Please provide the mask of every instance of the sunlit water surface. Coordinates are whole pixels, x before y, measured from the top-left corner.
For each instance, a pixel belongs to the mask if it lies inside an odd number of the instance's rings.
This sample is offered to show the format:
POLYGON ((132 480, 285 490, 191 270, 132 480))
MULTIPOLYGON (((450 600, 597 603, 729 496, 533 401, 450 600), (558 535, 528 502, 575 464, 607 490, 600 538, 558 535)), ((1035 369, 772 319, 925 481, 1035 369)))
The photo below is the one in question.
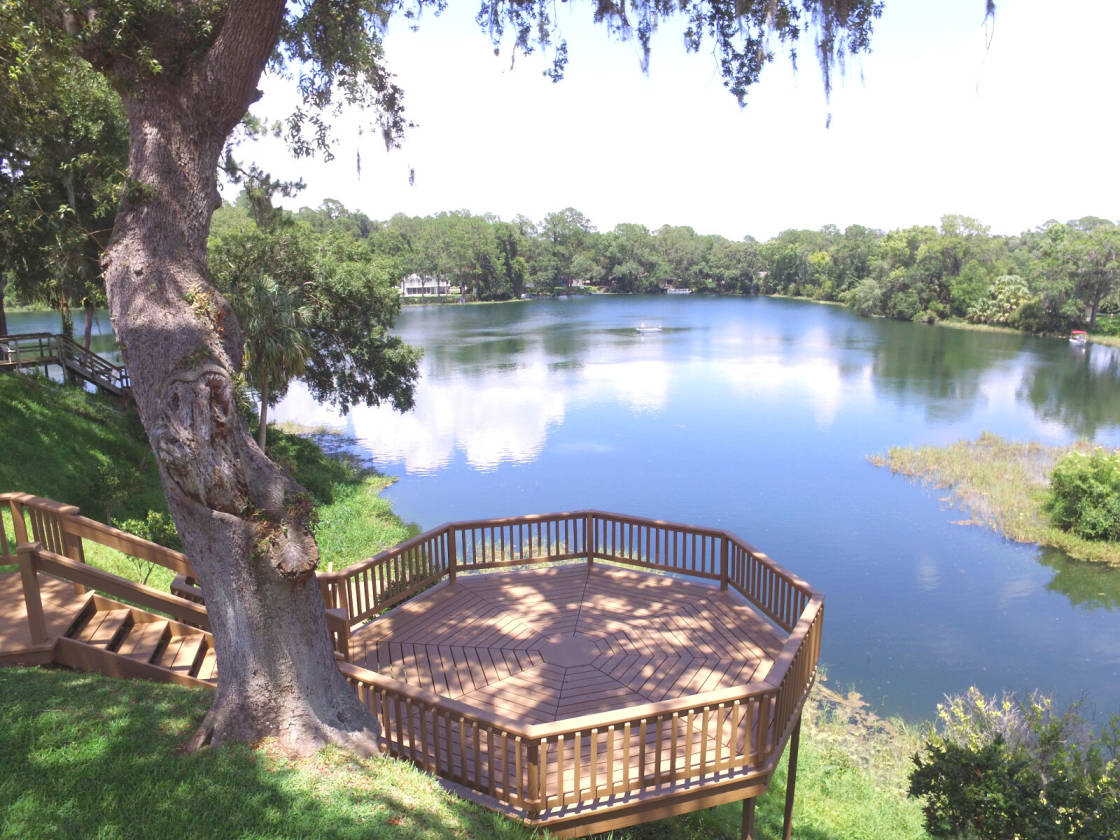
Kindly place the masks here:
POLYGON ((923 488, 868 463, 866 456, 900 444, 945 443, 991 431, 1012 439, 1062 443, 1079 437, 1120 446, 1120 351, 1098 346, 1075 350, 1064 341, 863 319, 839 308, 770 299, 629 297, 534 301, 509 305, 408 307, 397 322, 403 338, 426 349, 414 411, 401 416, 386 408, 357 408, 345 417, 312 401, 298 384, 274 414, 276 419, 340 429, 383 471, 401 477, 388 493, 398 514, 427 528, 446 521, 590 507, 730 529, 822 589, 827 599, 823 661, 832 685, 861 691, 877 710, 914 719, 930 717, 942 695, 975 684, 986 690, 1042 688, 1070 700, 1084 694, 1101 715, 1120 711, 1120 573, 1070 562, 1060 553, 1010 543, 981 528, 953 524, 965 516, 942 501, 946 491, 923 488), (640 324, 661 326, 661 333, 637 334, 640 324))

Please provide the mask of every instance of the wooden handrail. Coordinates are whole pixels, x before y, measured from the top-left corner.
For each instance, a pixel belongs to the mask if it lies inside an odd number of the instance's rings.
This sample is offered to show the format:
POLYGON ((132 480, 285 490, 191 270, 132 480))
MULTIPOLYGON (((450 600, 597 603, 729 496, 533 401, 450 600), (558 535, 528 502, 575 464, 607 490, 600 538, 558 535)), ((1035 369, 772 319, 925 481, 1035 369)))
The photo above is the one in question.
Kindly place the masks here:
MULTIPOLYGON (((154 588, 72 560, 61 555, 40 548, 31 552, 34 556, 35 570, 46 572, 59 578, 91 587, 103 592, 135 602, 145 607, 170 614, 176 620, 209 629, 208 614, 204 606, 154 588)), ((20 546, 20 552, 24 551, 27 546, 20 546)))
POLYGON ((185 555, 132 534, 82 516, 67 517, 64 527, 67 533, 96 542, 142 560, 154 563, 189 577, 194 577, 194 570, 185 555))
POLYGON ((808 601, 820 595, 809 584, 736 535, 726 531, 594 510, 577 511, 446 523, 341 570, 317 574, 327 606, 344 609, 352 624, 364 621, 447 577, 453 579, 458 572, 579 558, 607 560, 720 581, 721 587, 732 586, 785 630, 790 632, 808 601), (426 556, 403 578, 394 580, 388 570, 398 559, 423 550, 434 547, 437 557, 426 556), (741 558, 747 558, 754 569, 733 576, 730 569, 741 558), (550 549, 562 529, 566 550, 537 552, 533 547, 550 549))

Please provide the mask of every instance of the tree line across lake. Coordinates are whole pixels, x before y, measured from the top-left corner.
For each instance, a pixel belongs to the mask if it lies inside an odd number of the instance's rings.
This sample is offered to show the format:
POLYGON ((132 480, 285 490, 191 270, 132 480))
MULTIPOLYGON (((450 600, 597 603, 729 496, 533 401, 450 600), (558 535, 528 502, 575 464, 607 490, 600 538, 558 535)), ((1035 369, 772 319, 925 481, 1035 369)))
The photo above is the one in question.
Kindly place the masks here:
POLYGON ((389 262, 395 275, 439 276, 459 288, 468 300, 504 300, 530 293, 551 294, 593 290, 617 293, 650 293, 673 287, 700 293, 792 295, 845 304, 861 314, 929 322, 953 318, 1038 332, 1061 332, 1081 326, 1120 331, 1120 325, 1100 315, 1120 313, 1120 226, 1109 220, 1089 216, 1065 223, 1051 222, 1017 236, 994 235, 975 218, 946 214, 939 227, 917 226, 886 232, 856 225, 808 230, 788 230, 765 242, 699 234, 689 227, 664 226, 654 231, 638 224, 619 224, 609 231, 598 231, 584 214, 571 208, 551 213, 538 223, 521 215, 511 221, 460 211, 425 217, 397 215, 382 223, 328 200, 318 209, 302 208, 293 218, 322 235, 341 230, 368 242, 372 253, 389 262))

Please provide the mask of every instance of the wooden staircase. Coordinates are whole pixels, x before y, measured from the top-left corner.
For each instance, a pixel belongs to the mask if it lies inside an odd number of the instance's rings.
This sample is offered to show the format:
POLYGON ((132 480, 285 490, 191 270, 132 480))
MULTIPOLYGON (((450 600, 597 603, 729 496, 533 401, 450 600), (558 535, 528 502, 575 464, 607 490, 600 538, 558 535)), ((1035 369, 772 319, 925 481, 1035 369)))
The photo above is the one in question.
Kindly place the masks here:
POLYGON ((92 593, 65 633, 57 639, 54 662, 78 669, 98 672, 120 677, 140 678, 192 686, 216 686, 217 667, 212 634, 196 628, 92 593))
POLYGON ((127 395, 130 391, 130 382, 126 369, 91 351, 64 335, 47 333, 29 333, 25 334, 0 335, 0 371, 7 369, 19 371, 25 368, 44 368, 44 374, 50 365, 57 365, 71 372, 109 393, 119 396, 127 395))

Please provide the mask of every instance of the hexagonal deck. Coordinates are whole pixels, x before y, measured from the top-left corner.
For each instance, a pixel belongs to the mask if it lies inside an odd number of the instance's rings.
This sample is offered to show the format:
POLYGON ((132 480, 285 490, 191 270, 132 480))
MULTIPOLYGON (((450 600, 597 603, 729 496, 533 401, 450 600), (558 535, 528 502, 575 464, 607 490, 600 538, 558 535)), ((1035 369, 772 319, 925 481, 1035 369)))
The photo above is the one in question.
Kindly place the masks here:
POLYGON ((350 642, 353 663, 494 713, 536 724, 743 685, 766 676, 787 637, 736 594, 677 576, 646 573, 600 563, 590 568, 579 564, 460 576, 412 599, 355 632, 350 642))

